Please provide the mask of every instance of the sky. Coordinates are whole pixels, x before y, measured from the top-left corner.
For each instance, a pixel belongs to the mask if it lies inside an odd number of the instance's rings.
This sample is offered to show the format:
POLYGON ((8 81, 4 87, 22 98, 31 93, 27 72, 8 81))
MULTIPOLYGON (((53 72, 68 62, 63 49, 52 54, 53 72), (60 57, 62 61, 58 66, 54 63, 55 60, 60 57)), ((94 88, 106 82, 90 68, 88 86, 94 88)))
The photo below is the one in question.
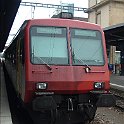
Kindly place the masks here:
MULTIPOLYGON (((34 19, 45 18, 50 18, 53 14, 55 11, 55 9, 48 8, 36 7, 34 13, 34 15, 32 16, 31 10, 33 9, 29 6, 30 7, 24 6, 20 6, 16 15, 13 25, 11 29, 10 34, 7 41, 6 45, 8 45, 11 41, 18 30, 25 20, 29 19, 33 18, 32 17, 34 17, 34 19)), ((31 2, 38 3, 49 4, 53 4, 60 5, 60 3, 74 3, 74 5, 75 7, 88 8, 88 0, 77 0, 79 1, 75 0, 22 0, 22 2, 31 2)), ((87 14, 82 12, 83 11, 75 11, 74 14, 74 16, 79 17, 85 17, 89 16, 87 14)))

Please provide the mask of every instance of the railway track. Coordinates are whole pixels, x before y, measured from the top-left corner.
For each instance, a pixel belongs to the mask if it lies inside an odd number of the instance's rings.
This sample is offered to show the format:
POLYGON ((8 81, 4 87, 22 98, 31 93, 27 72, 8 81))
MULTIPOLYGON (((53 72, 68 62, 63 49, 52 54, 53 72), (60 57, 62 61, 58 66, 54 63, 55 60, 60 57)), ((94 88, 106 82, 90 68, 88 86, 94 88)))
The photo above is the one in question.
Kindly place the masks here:
POLYGON ((115 89, 111 89, 111 93, 115 95, 116 99, 116 106, 114 106, 122 111, 124 111, 124 91, 122 91, 115 89))

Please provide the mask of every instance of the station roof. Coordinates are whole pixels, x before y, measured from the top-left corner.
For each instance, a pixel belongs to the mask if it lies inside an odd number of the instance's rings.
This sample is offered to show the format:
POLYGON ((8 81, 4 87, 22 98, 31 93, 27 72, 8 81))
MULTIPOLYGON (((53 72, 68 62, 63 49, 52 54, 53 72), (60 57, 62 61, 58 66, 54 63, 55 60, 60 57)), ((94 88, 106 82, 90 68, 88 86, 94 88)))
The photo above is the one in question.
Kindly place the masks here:
POLYGON ((124 44, 124 23, 121 23, 116 25, 110 26, 109 27, 102 29, 104 30, 106 42, 107 44, 117 46, 122 45, 123 42, 124 44))
POLYGON ((10 30, 12 26, 13 22, 19 7, 21 0, 0 0, 0 52, 2 52, 4 48, 6 42, 9 35, 10 30))

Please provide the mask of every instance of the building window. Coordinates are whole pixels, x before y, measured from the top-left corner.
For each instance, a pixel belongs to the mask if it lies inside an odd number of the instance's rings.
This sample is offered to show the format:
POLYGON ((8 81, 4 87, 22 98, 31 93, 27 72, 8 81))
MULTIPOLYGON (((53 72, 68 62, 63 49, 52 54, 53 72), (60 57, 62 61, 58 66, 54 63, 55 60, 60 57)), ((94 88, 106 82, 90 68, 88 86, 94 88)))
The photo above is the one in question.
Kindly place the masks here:
POLYGON ((101 12, 100 11, 96 13, 96 24, 102 25, 101 24, 101 12))

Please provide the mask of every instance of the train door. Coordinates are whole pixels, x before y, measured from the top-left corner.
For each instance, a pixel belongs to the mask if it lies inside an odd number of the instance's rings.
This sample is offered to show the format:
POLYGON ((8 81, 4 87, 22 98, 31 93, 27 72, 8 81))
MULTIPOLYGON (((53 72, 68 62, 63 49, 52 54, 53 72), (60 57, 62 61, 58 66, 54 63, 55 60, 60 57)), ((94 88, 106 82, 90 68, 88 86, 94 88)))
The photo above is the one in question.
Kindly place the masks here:
POLYGON ((17 88, 18 96, 22 98, 23 100, 24 96, 25 86, 25 82, 24 81, 25 77, 24 74, 25 76, 24 69, 24 46, 23 48, 24 44, 24 38, 23 37, 19 37, 17 41, 17 72, 16 76, 17 82, 17 88))

